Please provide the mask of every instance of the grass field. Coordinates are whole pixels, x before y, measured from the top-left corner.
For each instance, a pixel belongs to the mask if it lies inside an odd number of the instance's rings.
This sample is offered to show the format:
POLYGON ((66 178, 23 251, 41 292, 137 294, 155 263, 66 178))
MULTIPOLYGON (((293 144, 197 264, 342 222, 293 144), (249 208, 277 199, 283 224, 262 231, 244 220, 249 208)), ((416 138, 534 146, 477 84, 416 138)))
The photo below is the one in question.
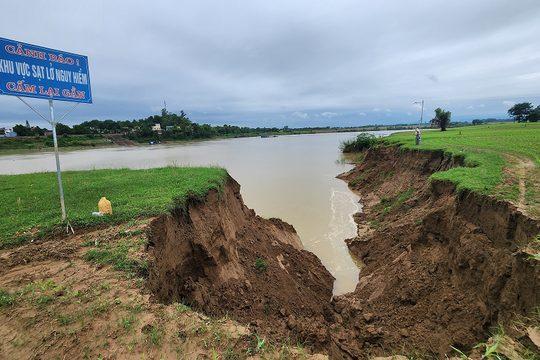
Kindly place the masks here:
POLYGON ((458 192, 469 190, 485 194, 492 194, 498 197, 511 200, 528 211, 529 215, 536 217, 540 216, 540 145, 540 123, 513 123, 509 124, 486 125, 456 128, 451 128, 444 132, 437 130, 423 130, 420 145, 415 146, 414 132, 401 132, 384 139, 384 143, 398 145, 405 149, 422 151, 437 150, 442 150, 448 155, 465 157, 465 167, 457 167, 449 171, 434 174, 433 178, 453 181, 457 184, 458 192))
MULTIPOLYGON (((167 167, 141 170, 120 169, 116 170, 69 171, 62 174, 67 219, 74 228, 109 223, 118 223, 142 216, 150 216, 166 213, 176 208, 182 209, 189 198, 202 201, 211 188, 221 190, 224 185, 226 170, 215 167, 186 168, 180 167, 167 167), (113 214, 108 216, 93 216, 92 212, 98 212, 98 203, 102 196, 112 202, 113 214)), ((0 175, 0 190, 3 196, 0 212, 0 246, 17 245, 37 233, 44 234, 58 228, 62 223, 57 174, 51 172, 17 175, 0 175)))

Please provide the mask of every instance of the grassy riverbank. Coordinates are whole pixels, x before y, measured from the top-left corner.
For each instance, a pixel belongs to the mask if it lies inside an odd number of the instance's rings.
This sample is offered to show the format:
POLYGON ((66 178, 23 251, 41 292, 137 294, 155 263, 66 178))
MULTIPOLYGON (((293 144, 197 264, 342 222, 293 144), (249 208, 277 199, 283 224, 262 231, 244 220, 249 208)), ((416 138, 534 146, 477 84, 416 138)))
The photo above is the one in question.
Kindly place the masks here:
POLYGON ((534 217, 540 217, 540 185, 537 181, 540 177, 540 123, 517 123, 509 124, 486 125, 462 128, 449 129, 443 132, 437 130, 423 131, 421 144, 416 147, 413 132, 403 132, 394 134, 382 140, 387 144, 400 145, 402 149, 420 151, 443 150, 447 155, 464 157, 464 166, 455 168, 449 171, 435 174, 431 177, 455 182, 459 193, 468 190, 485 194, 492 194, 498 197, 509 199, 527 210, 528 214, 534 217))
MULTIPOLYGON (((4 153, 18 151, 40 151, 46 149, 54 149, 54 144, 52 135, 48 136, 24 137, 4 138, 0 138, 0 152, 4 153)), ((91 135, 93 134, 85 136, 59 136, 57 139, 59 148, 89 148, 109 146, 113 145, 104 135, 91 135)))
MULTIPOLYGON (((67 219, 74 228, 94 225, 119 223, 143 216, 152 216, 168 212, 175 208, 183 208, 188 198, 203 200, 210 189, 221 189, 225 181, 226 172, 223 168, 211 167, 188 168, 172 167, 139 170, 122 169, 116 170, 66 171, 62 176, 67 219), (93 216, 92 212, 98 212, 98 203, 101 197, 105 197, 112 202, 113 214, 109 216, 93 216)), ((19 244, 37 233, 45 234, 62 225, 62 220, 57 177, 56 172, 16 175, 0 175, 0 190, 3 196, 3 203, 0 209, 0 246, 19 244)))

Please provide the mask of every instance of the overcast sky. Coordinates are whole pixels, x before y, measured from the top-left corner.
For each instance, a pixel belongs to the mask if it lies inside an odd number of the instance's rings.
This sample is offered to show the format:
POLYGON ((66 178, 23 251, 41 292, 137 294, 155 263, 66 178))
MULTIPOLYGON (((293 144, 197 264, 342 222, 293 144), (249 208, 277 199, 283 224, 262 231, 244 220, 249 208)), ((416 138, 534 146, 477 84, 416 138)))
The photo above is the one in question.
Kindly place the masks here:
MULTIPOLYGON (((413 102, 425 100, 424 121, 430 121, 437 107, 451 111, 453 121, 489 117, 506 118, 508 109, 516 102, 540 103, 540 0, 386 0, 308 1, 280 0, 114 1, 57 1, 3 1, 0 14, 0 37, 87 56, 94 104, 81 104, 61 122, 71 125, 94 119, 133 120, 159 114, 166 100, 167 110, 176 113, 183 109, 193 122, 258 127, 346 126, 419 122, 422 106, 413 102)), ((0 128, 26 122, 43 127, 49 125, 14 96, 0 96, 0 128)), ((47 100, 31 99, 30 103, 45 115, 49 116, 47 100)), ((60 116, 73 104, 55 100, 55 115, 60 116)))

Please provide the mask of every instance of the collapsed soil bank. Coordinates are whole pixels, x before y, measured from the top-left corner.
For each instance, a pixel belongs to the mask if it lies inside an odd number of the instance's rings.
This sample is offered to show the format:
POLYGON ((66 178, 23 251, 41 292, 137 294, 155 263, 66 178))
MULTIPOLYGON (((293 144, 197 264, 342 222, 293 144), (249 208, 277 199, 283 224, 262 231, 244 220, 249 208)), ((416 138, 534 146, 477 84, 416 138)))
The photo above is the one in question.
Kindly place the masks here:
POLYGON ((182 301, 209 314, 221 316, 228 315, 243 323, 250 323, 257 328, 259 334, 274 338, 286 338, 293 333, 300 339, 322 347, 329 344, 330 336, 326 325, 334 316, 330 304, 334 279, 316 256, 305 250, 294 228, 278 219, 263 219, 245 205, 240 194, 240 185, 229 176, 222 194, 212 191, 204 203, 190 204, 185 213, 180 212, 156 219, 151 225, 150 250, 155 259, 148 283, 157 300, 163 302, 182 301))
MULTIPOLYGON (((492 327, 501 324, 509 325, 518 316, 528 316, 532 310, 540 304, 540 271, 536 260, 526 260, 530 256, 521 250, 540 232, 540 223, 523 215, 514 204, 487 196, 465 193, 457 197, 454 183, 427 180, 432 173, 460 165, 460 158, 446 158, 440 152, 401 152, 396 148, 369 149, 360 164, 340 178, 348 181, 351 189, 361 193, 364 213, 358 214, 359 236, 347 241, 350 251, 366 263, 360 274, 359 282, 354 292, 333 298, 333 302, 342 330, 333 337, 335 344, 350 357, 361 357, 368 353, 381 354, 386 350, 417 349, 443 356, 452 352, 451 347, 467 350, 488 338, 492 327)), ((506 333, 524 342, 528 336, 515 327, 507 326, 506 333)))

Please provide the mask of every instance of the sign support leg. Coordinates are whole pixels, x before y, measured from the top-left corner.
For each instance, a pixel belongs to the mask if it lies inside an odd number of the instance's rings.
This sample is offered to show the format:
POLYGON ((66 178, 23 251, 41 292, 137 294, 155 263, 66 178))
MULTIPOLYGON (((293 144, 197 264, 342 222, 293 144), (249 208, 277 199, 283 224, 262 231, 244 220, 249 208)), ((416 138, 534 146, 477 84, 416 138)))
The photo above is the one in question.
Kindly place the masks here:
POLYGON ((53 100, 49 99, 50 116, 51 120, 53 135, 54 146, 57 171, 60 198, 62 214, 62 220, 66 220, 66 213, 64 199, 62 183, 61 175, 61 171, 59 157, 57 138, 56 127, 56 123, 54 117, 53 100))

